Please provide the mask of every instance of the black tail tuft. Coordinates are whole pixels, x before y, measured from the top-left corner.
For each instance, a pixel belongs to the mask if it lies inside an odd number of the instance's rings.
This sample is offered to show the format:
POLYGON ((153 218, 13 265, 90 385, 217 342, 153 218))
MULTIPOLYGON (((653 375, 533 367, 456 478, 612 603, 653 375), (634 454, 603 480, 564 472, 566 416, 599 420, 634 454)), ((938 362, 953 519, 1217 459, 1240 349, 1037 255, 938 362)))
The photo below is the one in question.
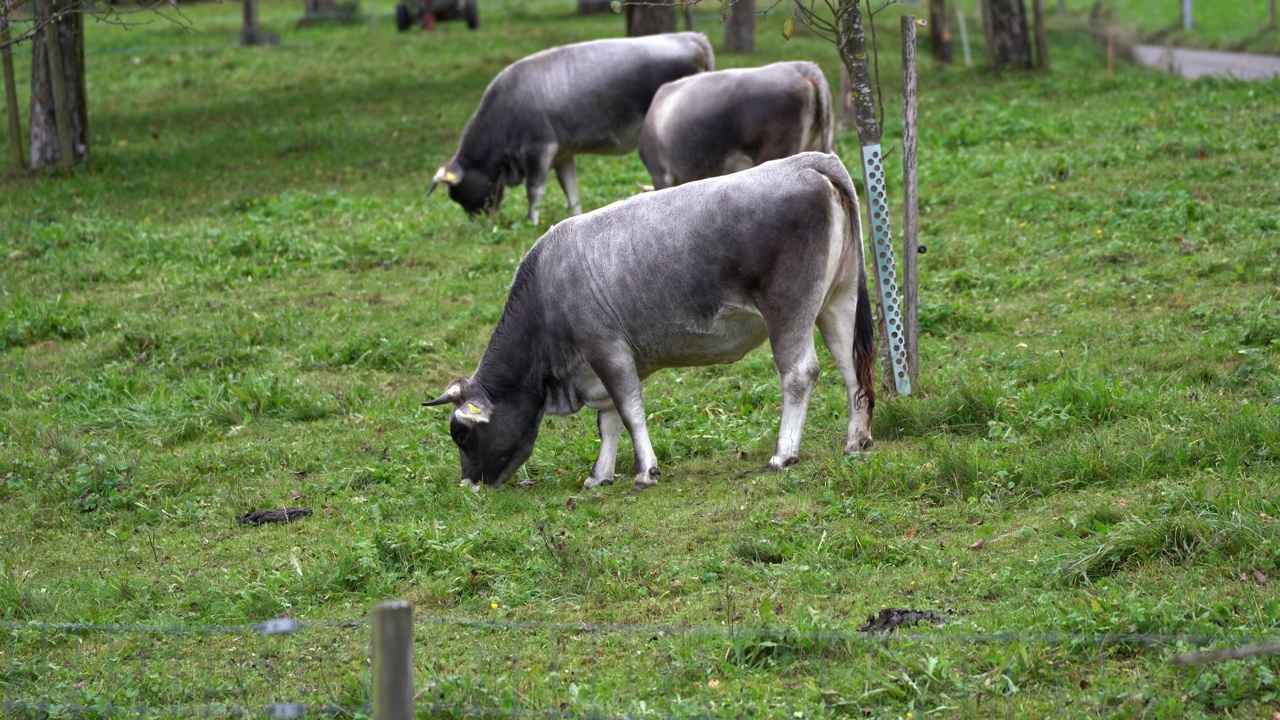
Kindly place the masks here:
POLYGON ((873 380, 873 372, 875 352, 874 326, 868 294, 865 271, 859 271, 858 295, 854 329, 853 358, 856 375, 860 389, 860 403, 865 400, 869 420, 874 411, 875 399, 873 380))

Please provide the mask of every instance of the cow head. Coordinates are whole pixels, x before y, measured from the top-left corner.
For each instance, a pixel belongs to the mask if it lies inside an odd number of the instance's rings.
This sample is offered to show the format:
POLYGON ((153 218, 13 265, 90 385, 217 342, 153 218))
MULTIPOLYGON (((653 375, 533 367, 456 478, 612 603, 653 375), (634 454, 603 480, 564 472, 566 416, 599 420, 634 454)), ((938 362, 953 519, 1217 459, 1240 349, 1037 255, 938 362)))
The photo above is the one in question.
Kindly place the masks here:
POLYGON ((474 169, 469 170, 462 167, 454 157, 439 168, 428 191, 428 197, 439 183, 447 184, 450 198, 459 204, 469 216, 473 217, 483 212, 492 212, 500 205, 504 189, 503 184, 485 174, 482 170, 474 169))
POLYGON ((460 378, 452 383, 441 396, 423 404, 429 406, 452 404, 453 411, 450 421, 450 433, 460 452, 462 483, 477 491, 481 483, 495 489, 505 483, 531 455, 538 432, 542 414, 542 401, 527 392, 505 397, 491 397, 481 384, 469 378, 460 378))

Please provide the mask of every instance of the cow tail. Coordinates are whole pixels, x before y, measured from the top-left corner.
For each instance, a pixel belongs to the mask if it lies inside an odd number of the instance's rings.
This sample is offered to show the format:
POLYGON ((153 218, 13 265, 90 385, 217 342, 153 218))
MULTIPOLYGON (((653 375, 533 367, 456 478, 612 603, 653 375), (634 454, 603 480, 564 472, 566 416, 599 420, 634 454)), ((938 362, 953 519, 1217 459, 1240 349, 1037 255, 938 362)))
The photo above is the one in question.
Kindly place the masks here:
POLYGON ((874 334, 874 329, 868 292, 865 269, 860 268, 859 272, 857 305, 854 324, 853 359, 856 377, 859 385, 859 397, 855 399, 855 404, 860 405, 865 402, 868 412, 868 421, 872 418, 875 402, 875 396, 873 380, 873 366, 876 352, 874 334))

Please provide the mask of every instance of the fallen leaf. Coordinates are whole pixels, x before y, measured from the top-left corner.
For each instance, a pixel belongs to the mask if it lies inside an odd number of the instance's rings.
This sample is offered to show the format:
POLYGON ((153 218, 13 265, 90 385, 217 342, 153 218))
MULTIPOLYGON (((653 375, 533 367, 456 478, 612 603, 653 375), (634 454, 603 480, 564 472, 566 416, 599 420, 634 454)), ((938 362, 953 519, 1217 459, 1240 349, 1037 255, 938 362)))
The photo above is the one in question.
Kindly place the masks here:
POLYGON ((986 540, 984 537, 974 543, 968 546, 968 549, 973 550, 980 550, 985 546, 986 540))
POLYGON ((1253 570, 1253 576, 1258 583, 1264 586, 1268 584, 1266 575, 1258 570, 1253 570))
POLYGON ((576 499, 573 497, 569 497, 566 504, 568 510, 573 510, 576 505, 576 499))
POLYGON ((907 538, 915 537, 919 532, 917 528, 912 528, 904 533, 904 537, 907 538))
POLYGON ((720 685, 720 681, 714 677, 713 679, 709 680, 707 684, 709 688, 718 688, 720 685))

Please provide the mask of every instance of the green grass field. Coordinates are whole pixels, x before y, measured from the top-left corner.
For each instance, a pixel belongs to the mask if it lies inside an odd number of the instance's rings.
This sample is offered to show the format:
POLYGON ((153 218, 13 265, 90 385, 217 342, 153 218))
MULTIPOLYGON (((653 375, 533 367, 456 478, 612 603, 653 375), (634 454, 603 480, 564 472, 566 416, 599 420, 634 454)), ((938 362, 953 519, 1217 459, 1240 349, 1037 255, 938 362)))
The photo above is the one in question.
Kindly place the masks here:
MULTIPOLYGON (((508 488, 478 495, 463 491, 444 413, 418 406, 478 362, 520 256, 546 228, 528 227, 519 190, 492 221, 475 222, 427 187, 495 71, 545 46, 621 33, 617 16, 575 17, 568 2, 486 7, 478 33, 448 22, 431 33, 394 34, 383 3, 376 39, 367 25, 291 30, 297 3, 266 1, 263 25, 283 36, 280 48, 236 49, 238 5, 183 5, 197 35, 162 21, 125 30, 91 25, 88 57, 93 159, 70 175, 0 180, 0 620, 233 626, 284 614, 312 622, 362 617, 376 600, 400 596, 426 617, 533 625, 486 627, 426 623, 417 627, 419 701, 449 704, 451 718, 530 711, 671 716, 1268 717, 1277 706, 1279 660, 1262 658, 1184 669, 1169 660, 1194 645, 1100 635, 1213 636, 1216 648, 1277 632, 1280 569, 1280 82, 1184 81, 1123 64, 1108 82, 1100 47, 1066 28, 1052 33, 1055 74, 1003 76, 924 63, 921 69, 921 385, 916 397, 879 399, 873 452, 844 458, 844 390, 828 356, 797 467, 763 475, 779 420, 780 388, 767 351, 733 365, 658 374, 645 387, 662 484, 637 496, 627 482, 583 492, 597 442, 591 413, 546 421, 534 456, 508 488), (940 611, 953 620, 890 643, 861 642, 854 628, 888 606, 940 611), (315 514, 289 526, 239 527, 235 518, 254 509, 309 506, 315 514), (579 623, 703 628, 700 632, 579 632, 579 623)), ((368 701, 365 628, 315 627, 293 638, 37 630, 6 626, 0 637, 0 702, 203 708, 285 701, 359 706, 368 701)), ((584 206, 593 209, 628 196, 648 177, 634 156, 580 160, 584 206)), ((837 77, 835 49, 803 32, 784 43, 775 16, 761 20, 758 57, 719 56, 718 67, 812 58, 837 77)), ((878 16, 889 148, 900 143, 896 17, 878 16)), ((562 193, 551 187, 543 210, 551 224, 565 217, 562 193)), ((838 138, 845 165, 857 168, 856 138, 838 138)), ((698 18, 719 45, 714 13, 698 18)))

